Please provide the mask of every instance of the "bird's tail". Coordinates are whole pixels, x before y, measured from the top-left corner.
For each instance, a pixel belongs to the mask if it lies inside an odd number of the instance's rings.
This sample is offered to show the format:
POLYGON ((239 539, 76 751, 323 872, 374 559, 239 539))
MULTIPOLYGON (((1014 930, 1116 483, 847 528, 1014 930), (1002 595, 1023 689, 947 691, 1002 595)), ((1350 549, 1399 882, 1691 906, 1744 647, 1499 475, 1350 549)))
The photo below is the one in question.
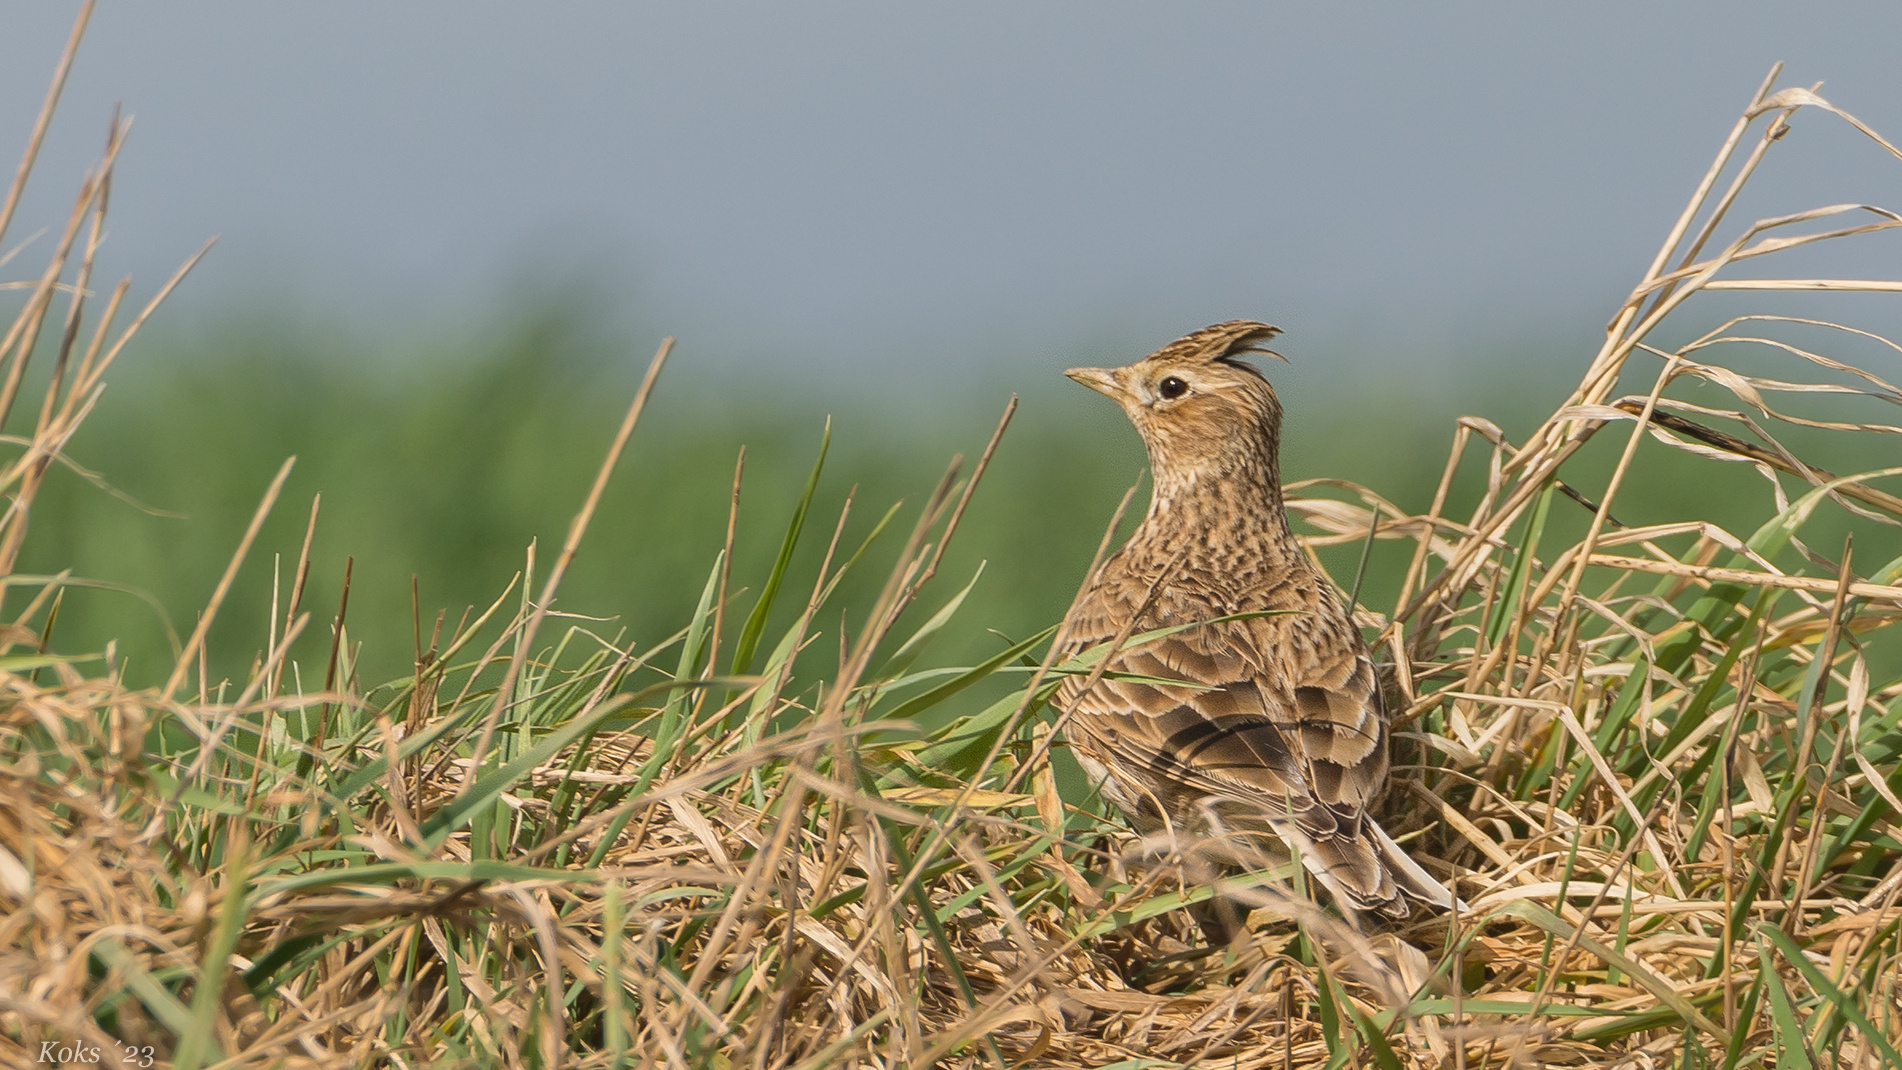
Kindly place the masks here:
POLYGON ((1346 835, 1342 829, 1316 830, 1295 819, 1270 820, 1273 830, 1358 929, 1362 915, 1371 914, 1395 922, 1410 914, 1408 903, 1380 853, 1378 842, 1365 831, 1374 825, 1364 821, 1360 836, 1346 835))
POLYGON ((1410 901, 1425 902, 1443 911, 1466 906, 1408 855, 1374 820, 1365 817, 1354 826, 1337 824, 1327 829, 1293 815, 1260 815, 1265 829, 1252 830, 1212 813, 1210 825, 1221 832, 1202 845, 1208 856, 1252 870, 1270 866, 1277 848, 1285 846, 1352 921, 1369 914, 1395 922, 1411 914, 1410 901))
POLYGON ((1368 913, 1394 922, 1410 915, 1409 899, 1425 902, 1441 910, 1466 907, 1451 892, 1409 856, 1375 821, 1363 820, 1358 837, 1313 834, 1295 821, 1275 822, 1276 832, 1297 852, 1305 868, 1325 887, 1351 920, 1368 913))
POLYGON ((1457 907, 1463 914, 1467 909, 1466 905, 1416 862, 1376 823, 1370 820, 1365 826, 1383 863, 1399 888, 1408 896, 1428 903, 1442 910, 1451 910, 1457 907))

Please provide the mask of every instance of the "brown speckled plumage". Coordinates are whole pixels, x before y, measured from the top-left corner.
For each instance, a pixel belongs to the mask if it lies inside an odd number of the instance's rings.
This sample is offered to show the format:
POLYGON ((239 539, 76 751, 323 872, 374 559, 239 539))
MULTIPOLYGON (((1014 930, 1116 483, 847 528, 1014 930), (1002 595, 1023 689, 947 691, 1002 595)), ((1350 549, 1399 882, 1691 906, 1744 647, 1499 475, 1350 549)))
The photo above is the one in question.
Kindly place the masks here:
POLYGON ((1124 649, 1110 661, 1109 672, 1191 682, 1193 687, 1122 679, 1069 676, 1057 696, 1073 751, 1107 796, 1144 832, 1169 831, 1201 855, 1242 864, 1261 859, 1260 837, 1270 832, 1293 849, 1351 918, 1368 912, 1395 919, 1408 914, 1407 895, 1446 906, 1451 897, 1395 845, 1365 812, 1388 773, 1387 719, 1366 646, 1337 593, 1296 544, 1283 505, 1277 458, 1282 411, 1272 388, 1257 369, 1237 359, 1279 332, 1266 324, 1237 320, 1197 331, 1122 369, 1073 369, 1066 374, 1118 401, 1144 439, 1155 483, 1149 512, 1128 542, 1102 565, 1066 621, 1058 641, 1068 654, 1111 642, 1148 600, 1133 634, 1255 610, 1282 614, 1209 624, 1124 649))

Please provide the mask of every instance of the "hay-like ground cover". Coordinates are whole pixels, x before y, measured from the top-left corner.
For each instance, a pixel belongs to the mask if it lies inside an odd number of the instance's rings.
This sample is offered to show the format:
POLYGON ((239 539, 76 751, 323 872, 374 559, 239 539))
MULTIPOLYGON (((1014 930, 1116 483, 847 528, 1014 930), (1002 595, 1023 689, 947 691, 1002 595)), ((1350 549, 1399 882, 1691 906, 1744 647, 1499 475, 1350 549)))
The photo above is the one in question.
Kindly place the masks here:
POLYGON ((1432 508, 1412 516, 1374 490, 1319 481, 1290 488, 1312 544, 1412 544, 1412 565, 1399 591, 1361 591, 1362 621, 1387 660, 1399 751, 1384 819, 1465 901, 1456 917, 1422 915, 1393 933, 1357 934, 1284 887, 1299 867, 1233 879, 1230 891, 1257 908, 1237 943, 1211 949, 1185 908, 1211 892, 1135 841, 1086 790, 1052 774, 1049 698, 1061 673, 1091 672, 1092 657, 1051 665, 1047 632, 1010 641, 975 667, 918 668, 964 596, 928 582, 987 461, 951 469, 905 528, 900 511, 793 517, 770 575, 734 577, 716 546, 700 605, 676 634, 648 646, 557 608, 559 582, 667 355, 658 355, 562 548, 527 560, 517 585, 458 621, 417 619, 414 676, 368 688, 354 674, 347 609, 304 605, 310 543, 281 578, 256 661, 242 682, 205 680, 204 636, 259 528, 252 524, 163 687, 126 687, 114 655, 59 652, 57 608, 73 577, 15 574, 33 496, 145 313, 116 329, 123 284, 98 309, 92 279, 120 126, 0 347, 0 418, 11 418, 0 558, 7 610, 0 655, 0 1060, 213 1066, 1084 1067, 1898 1066, 1902 879, 1895 660, 1878 633, 1902 611, 1901 503, 1870 475, 1836 476, 1780 445, 1770 426, 1828 427, 1842 442, 1892 444, 1898 427, 1863 416, 1902 394, 1845 352, 1896 365, 1894 344, 1821 321, 1749 315, 1667 348, 1668 316, 1697 294, 1723 289, 1897 292, 1897 281, 1751 277, 1742 261, 1898 226, 1888 210, 1840 205, 1726 229, 1727 209, 1795 116, 1861 125, 1806 89, 1771 90, 1774 72, 1739 121, 1569 398, 1519 443, 1480 417, 1462 419, 1432 508), (1767 480, 1760 527, 1618 523, 1618 486, 1669 453, 1648 438, 1709 464, 1749 464, 1767 480), (891 577, 871 606, 829 601, 839 574, 885 561, 891 577), (1866 534, 1855 546, 1806 546, 1812 517, 1847 509, 1866 534), (43 334, 55 353, 45 394, 22 398, 26 360, 43 334), (823 558, 814 590, 782 585, 792 561, 823 558), (1449 513, 1456 480, 1483 483, 1476 507, 1449 513), (1571 459, 1597 441, 1612 458, 1596 470, 1571 459))

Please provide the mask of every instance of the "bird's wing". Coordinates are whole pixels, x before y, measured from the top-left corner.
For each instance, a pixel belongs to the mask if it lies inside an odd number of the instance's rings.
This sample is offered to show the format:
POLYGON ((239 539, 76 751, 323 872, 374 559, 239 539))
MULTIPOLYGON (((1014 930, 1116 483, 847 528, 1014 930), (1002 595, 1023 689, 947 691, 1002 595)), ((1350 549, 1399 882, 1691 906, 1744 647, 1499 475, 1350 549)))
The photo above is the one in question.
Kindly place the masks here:
MULTIPOLYGON (((1287 617, 1210 624, 1117 652, 1103 678, 1085 691, 1087 676, 1071 676, 1058 694, 1059 707, 1071 711, 1069 736, 1128 788, 1138 787, 1163 819, 1182 823, 1200 808, 1217 828, 1228 830, 1265 823, 1300 852, 1310 868, 1352 908, 1404 914, 1405 908, 1367 830, 1366 806, 1384 783, 1387 768, 1386 721, 1371 664, 1357 642, 1308 644, 1296 637, 1315 630, 1287 617), (1148 680, 1119 679, 1109 674, 1131 674, 1148 680)), ((1117 631, 1108 625, 1134 611, 1113 588, 1096 591, 1071 616, 1064 641, 1072 652, 1110 641, 1117 631)))

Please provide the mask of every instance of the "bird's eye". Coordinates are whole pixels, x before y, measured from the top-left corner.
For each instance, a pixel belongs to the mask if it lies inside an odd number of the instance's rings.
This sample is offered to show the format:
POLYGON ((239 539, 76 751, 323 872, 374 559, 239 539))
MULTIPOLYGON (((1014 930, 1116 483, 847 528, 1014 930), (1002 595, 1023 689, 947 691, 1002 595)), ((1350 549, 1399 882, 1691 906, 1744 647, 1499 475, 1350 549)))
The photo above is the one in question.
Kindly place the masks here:
POLYGON ((1189 386, 1182 378, 1170 376, 1161 380, 1158 385, 1158 390, 1161 396, 1166 399, 1177 399, 1189 391, 1189 386))

